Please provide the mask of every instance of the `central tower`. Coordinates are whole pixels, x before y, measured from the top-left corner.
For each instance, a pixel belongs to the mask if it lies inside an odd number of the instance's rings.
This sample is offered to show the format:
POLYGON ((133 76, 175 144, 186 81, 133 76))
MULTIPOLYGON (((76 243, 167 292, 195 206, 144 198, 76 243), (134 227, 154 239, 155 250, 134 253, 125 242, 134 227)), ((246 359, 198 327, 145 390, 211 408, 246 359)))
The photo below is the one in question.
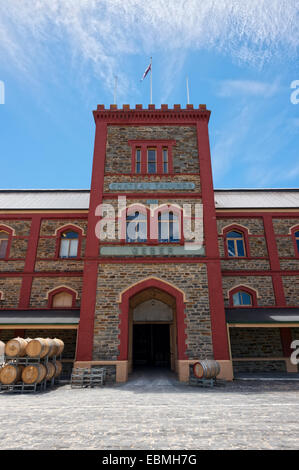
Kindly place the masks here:
MULTIPOLYGON (((96 129, 86 248, 80 321, 76 361, 108 365, 118 381, 125 380, 141 353, 139 344, 164 342, 169 330, 169 353, 164 351, 165 362, 178 373, 180 380, 188 380, 190 364, 200 359, 216 358, 222 366, 222 377, 232 377, 224 309, 210 156, 208 126, 210 113, 204 104, 195 109, 189 104, 185 110, 178 105, 169 110, 167 104, 156 110, 153 104, 144 110, 140 104, 131 110, 128 104, 119 109, 113 104, 108 110, 101 104, 94 113, 96 129), (195 223, 195 205, 203 205, 203 246, 194 250, 186 250, 183 219, 185 215, 182 209, 186 203, 191 207, 191 225, 195 223), (101 219, 98 207, 101 203, 108 204, 116 214, 115 237, 99 240, 95 229, 101 219), (170 326, 161 328, 134 327, 139 324, 170 326), (151 232, 152 222, 156 222, 157 231, 151 232), (126 203, 120 209, 119 200, 126 203), (140 335, 150 338, 142 340, 140 335)), ((151 348, 151 361, 160 354, 159 347, 151 348)), ((145 361, 150 357, 146 355, 147 346, 143 346, 145 361)))

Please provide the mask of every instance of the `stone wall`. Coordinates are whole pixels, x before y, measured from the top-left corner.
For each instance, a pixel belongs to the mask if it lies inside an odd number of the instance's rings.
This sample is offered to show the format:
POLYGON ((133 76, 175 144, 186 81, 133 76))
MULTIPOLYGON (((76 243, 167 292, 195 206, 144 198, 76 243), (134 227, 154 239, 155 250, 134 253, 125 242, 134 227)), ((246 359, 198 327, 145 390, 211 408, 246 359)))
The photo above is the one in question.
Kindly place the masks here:
POLYGON ((152 126, 148 125, 146 126, 108 126, 107 144, 106 153, 106 162, 105 173, 131 173, 131 165, 132 153, 131 148, 128 144, 128 140, 176 140, 176 144, 172 148, 174 173, 195 173, 199 171, 196 126, 152 126))
POLYGON ((108 264, 99 266, 94 330, 94 341, 93 360, 116 360, 119 353, 118 349, 119 343, 119 307, 118 300, 121 292, 138 282, 153 276, 169 283, 185 292, 187 301, 185 308, 186 322, 186 354, 189 359, 206 358, 213 358, 211 334, 208 287, 206 268, 205 264, 157 264, 108 264))
POLYGON ((283 358, 283 353, 279 328, 230 328, 230 338, 233 363, 234 373, 243 372, 263 372, 280 371, 282 372, 286 370, 285 361, 238 361, 235 359, 244 358, 283 358))
POLYGON ((21 288, 22 280, 21 278, 6 278, 0 277, 0 291, 2 291, 4 295, 4 299, 0 301, 0 309, 14 309, 18 308, 21 288))
POLYGON ((49 290, 55 289, 61 286, 65 286, 75 290, 78 292, 79 298, 76 302, 76 306, 80 307, 81 298, 82 282, 82 277, 72 277, 68 276, 64 277, 38 277, 34 278, 32 285, 31 293, 30 306, 32 308, 46 308, 48 305, 48 300, 47 295, 49 290))
POLYGON ((239 285, 243 285, 254 289, 258 291, 257 302, 258 306, 275 306, 275 298, 273 288, 272 280, 271 276, 223 276, 222 280, 223 288, 223 293, 225 304, 225 306, 229 306, 228 291, 235 287, 239 285))
POLYGON ((299 276, 282 276, 282 278, 284 289, 285 294, 286 302, 288 306, 298 306, 299 304, 299 276))

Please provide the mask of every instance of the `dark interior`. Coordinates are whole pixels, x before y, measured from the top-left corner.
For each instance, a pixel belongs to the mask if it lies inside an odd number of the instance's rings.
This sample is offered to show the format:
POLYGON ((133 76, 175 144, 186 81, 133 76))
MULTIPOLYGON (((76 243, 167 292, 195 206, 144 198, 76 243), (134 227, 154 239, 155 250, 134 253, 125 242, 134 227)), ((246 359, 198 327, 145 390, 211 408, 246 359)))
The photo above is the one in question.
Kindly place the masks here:
POLYGON ((156 367, 170 367, 170 332, 168 324, 135 324, 133 327, 133 366, 156 367))

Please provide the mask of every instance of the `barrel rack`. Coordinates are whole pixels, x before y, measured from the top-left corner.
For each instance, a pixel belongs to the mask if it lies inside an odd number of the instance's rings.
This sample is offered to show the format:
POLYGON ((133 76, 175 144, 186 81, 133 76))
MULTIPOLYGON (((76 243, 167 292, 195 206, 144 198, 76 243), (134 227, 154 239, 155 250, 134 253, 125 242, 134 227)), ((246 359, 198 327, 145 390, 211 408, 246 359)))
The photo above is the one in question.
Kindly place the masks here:
MULTIPOLYGON (((26 384, 23 382, 19 382, 15 384, 6 385, 0 384, 0 392, 2 391, 16 393, 32 393, 44 391, 48 388, 52 387, 59 382, 53 375, 52 379, 48 380, 45 379, 39 383, 31 384, 26 384)), ((45 365, 50 361, 48 355, 43 358, 19 357, 9 357, 5 356, 5 363, 8 364, 24 365, 24 366, 41 363, 45 365)), ((57 360, 61 360, 61 356, 51 356, 51 362, 55 364, 57 360)))
POLYGON ((106 368, 101 367, 99 368, 95 367, 93 368, 74 368, 72 372, 71 379, 71 388, 88 388, 88 387, 92 388, 96 386, 101 386, 105 384, 106 372, 106 368))

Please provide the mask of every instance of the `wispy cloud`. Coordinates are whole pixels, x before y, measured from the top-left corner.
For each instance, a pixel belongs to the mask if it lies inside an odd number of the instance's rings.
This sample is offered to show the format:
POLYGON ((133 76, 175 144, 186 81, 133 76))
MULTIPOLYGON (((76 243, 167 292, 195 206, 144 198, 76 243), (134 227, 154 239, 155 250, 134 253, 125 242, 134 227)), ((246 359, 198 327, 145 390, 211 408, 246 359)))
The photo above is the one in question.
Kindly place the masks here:
MULTIPOLYGON (((3 63, 11 64, 31 76, 44 59, 49 64, 49 43, 63 44, 74 62, 91 64, 94 75, 100 78, 110 88, 116 71, 123 76, 121 82, 124 88, 129 87, 125 71, 119 72, 120 65, 124 65, 126 56, 130 54, 142 54, 150 55, 159 50, 164 50, 167 55, 178 49, 182 51, 190 49, 213 49, 223 54, 229 55, 236 61, 256 66, 261 66, 274 57, 285 56, 295 57, 298 49, 299 33, 299 5, 297 0, 251 0, 247 3, 243 0, 207 0, 203 3, 196 0, 152 0, 148 2, 136 0, 10 0, 0 0, 0 55, 3 63)), ((260 93, 263 88, 261 84, 251 83, 251 93, 260 93)), ((241 84, 234 84, 240 91, 241 84)))
POLYGON ((257 96, 270 97, 277 93, 279 89, 278 83, 268 83, 259 81, 249 80, 225 80, 220 83, 217 94, 222 97, 230 97, 238 95, 248 95, 257 96))

